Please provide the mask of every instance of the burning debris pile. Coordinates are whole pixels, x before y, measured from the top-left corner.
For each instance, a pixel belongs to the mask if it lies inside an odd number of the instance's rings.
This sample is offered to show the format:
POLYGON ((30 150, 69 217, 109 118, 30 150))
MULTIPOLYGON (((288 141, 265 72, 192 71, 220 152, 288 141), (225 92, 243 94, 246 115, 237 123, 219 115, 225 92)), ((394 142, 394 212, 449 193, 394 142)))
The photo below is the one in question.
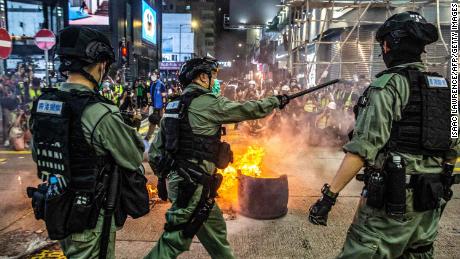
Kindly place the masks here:
POLYGON ((268 219, 280 217, 287 213, 288 191, 287 175, 276 176, 263 166, 263 160, 265 153, 264 148, 257 146, 249 146, 246 152, 241 155, 235 156, 234 163, 230 165, 225 169, 219 171, 223 176, 223 181, 219 191, 219 195, 223 201, 231 204, 232 208, 236 208, 239 213, 246 216, 259 219, 268 219))
POLYGON ((223 170, 218 170, 223 176, 223 181, 221 186, 219 190, 219 194, 224 194, 228 191, 232 190, 237 184, 237 180, 238 172, 245 175, 253 177, 262 177, 262 172, 261 168, 262 162, 265 152, 262 147, 254 146, 249 146, 246 153, 240 156, 236 156, 233 163, 223 170))
MULTIPOLYGON (((224 211, 229 215, 235 215, 235 211, 245 216, 258 219, 269 219, 281 217, 287 213, 288 191, 288 184, 286 175, 279 176, 264 166, 263 162, 265 154, 265 148, 255 145, 251 145, 245 150, 237 150, 242 152, 236 152, 234 162, 224 169, 219 171, 223 176, 223 181, 218 192, 219 196, 219 204, 224 211)), ((157 196, 158 191, 152 183, 148 183, 147 188, 152 206, 161 201, 157 196)))

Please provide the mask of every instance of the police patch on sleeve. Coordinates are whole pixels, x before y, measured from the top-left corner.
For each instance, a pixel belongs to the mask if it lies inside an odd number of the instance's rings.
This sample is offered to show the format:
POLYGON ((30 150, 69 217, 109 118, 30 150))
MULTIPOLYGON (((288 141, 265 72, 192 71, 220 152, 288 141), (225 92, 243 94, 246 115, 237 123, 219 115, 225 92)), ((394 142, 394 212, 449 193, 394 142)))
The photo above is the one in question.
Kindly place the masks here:
POLYGON ((171 101, 173 102, 169 102, 166 108, 168 110, 177 109, 179 107, 180 101, 171 101))
POLYGON ((62 112, 63 102, 58 101, 46 100, 39 100, 38 104, 37 105, 37 112, 50 114, 61 115, 62 112))
POLYGON ((446 78, 431 76, 427 76, 428 87, 433 88, 448 88, 447 81, 444 79, 446 78))

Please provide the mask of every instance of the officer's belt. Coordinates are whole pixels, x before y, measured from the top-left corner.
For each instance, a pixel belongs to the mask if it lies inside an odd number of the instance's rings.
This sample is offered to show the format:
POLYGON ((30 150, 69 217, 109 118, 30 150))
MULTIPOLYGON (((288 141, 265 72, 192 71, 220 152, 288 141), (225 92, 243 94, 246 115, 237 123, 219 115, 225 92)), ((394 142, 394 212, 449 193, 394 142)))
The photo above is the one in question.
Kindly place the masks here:
POLYGON ((184 178, 188 178, 188 179, 200 184, 209 184, 209 179, 210 175, 203 169, 198 165, 194 163, 190 162, 186 160, 177 160, 176 163, 176 167, 175 169, 177 170, 178 174, 184 178))
MULTIPOLYGON (((425 174, 417 174, 407 175, 406 173, 406 179, 405 184, 406 182, 406 188, 412 189, 415 188, 418 178, 423 175, 427 175, 425 174)), ((367 180, 368 178, 363 174, 359 174, 356 176, 356 180, 364 182, 367 184, 367 180)), ((454 183, 454 184, 458 184, 460 181, 460 174, 454 174, 453 177, 455 178, 454 183)), ((443 175, 442 173, 438 173, 436 174, 428 174, 431 175, 439 175, 439 179, 440 177, 440 180, 443 175)))

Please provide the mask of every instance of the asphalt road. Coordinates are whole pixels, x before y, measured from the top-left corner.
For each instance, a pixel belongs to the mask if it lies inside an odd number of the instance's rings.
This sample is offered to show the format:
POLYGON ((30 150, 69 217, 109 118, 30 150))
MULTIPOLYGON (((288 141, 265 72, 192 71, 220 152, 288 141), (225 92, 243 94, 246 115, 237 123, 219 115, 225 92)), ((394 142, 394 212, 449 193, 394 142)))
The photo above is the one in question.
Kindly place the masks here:
MULTIPOLYGON (((362 183, 353 180, 341 194, 329 217, 329 223, 327 227, 311 225, 305 217, 309 206, 318 198, 320 189, 323 183, 330 180, 338 167, 343 154, 338 149, 314 148, 300 150, 295 146, 287 145, 285 141, 280 139, 264 143, 271 170, 279 174, 287 174, 289 183, 289 210, 286 216, 272 220, 255 220, 236 214, 235 219, 226 213, 230 243, 237 258, 332 258, 340 252, 347 229, 352 220, 358 201, 362 183)), ((30 206, 30 200, 26 197, 25 188, 39 184, 30 154, 12 153, 0 149, 0 257, 14 257, 26 254, 50 242, 46 238, 46 232, 43 221, 36 221, 30 206)), ((161 234, 164 222, 164 213, 169 203, 156 203, 148 215, 135 220, 129 218, 124 228, 117 233, 116 253, 118 258, 142 258, 155 244, 161 234)), ((460 188, 456 185, 454 198, 448 205, 442 219, 438 238, 435 244, 435 258, 458 258, 460 251, 460 188)), ((183 254, 179 258, 210 258, 198 240, 194 240, 190 251, 183 254)), ((147 176, 149 180, 154 181, 153 173, 148 169, 147 176)), ((237 146, 245 142, 244 139, 237 138, 237 146)), ((225 207, 224 211, 228 212, 227 204, 221 204, 225 207)))

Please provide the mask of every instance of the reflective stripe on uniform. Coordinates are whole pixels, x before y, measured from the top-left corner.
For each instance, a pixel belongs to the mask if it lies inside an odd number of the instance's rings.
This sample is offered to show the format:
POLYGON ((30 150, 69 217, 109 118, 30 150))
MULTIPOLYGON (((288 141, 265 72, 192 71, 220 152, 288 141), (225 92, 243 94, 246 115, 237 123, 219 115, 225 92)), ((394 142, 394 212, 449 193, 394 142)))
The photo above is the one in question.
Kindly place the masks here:
POLYGON ((179 114, 168 114, 166 113, 162 115, 164 116, 162 117, 167 118, 173 118, 178 119, 179 118, 179 114))

